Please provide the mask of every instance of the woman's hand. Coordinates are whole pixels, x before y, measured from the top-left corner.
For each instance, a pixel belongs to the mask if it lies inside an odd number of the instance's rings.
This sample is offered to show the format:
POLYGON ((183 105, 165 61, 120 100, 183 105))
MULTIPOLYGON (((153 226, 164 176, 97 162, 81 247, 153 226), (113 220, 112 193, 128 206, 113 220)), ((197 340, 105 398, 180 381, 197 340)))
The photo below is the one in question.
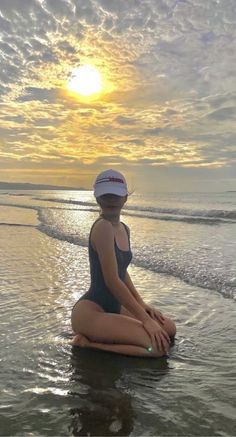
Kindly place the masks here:
POLYGON ((161 312, 153 307, 149 305, 145 304, 144 305, 143 307, 144 309, 152 319, 157 321, 162 324, 164 324, 164 320, 165 320, 161 312))
POLYGON ((167 354, 169 350, 170 339, 168 335, 164 329, 156 322, 152 319, 150 318, 143 323, 144 328, 150 337, 151 339, 152 346, 154 349, 157 344, 158 349, 165 352, 167 354))

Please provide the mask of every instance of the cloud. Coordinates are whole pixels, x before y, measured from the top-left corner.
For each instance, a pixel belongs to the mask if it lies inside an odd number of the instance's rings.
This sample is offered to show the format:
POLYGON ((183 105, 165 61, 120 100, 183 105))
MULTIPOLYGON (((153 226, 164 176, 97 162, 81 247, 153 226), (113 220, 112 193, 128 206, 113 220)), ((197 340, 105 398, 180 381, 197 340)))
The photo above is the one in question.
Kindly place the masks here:
POLYGON ((123 115, 118 115, 120 116, 117 116, 115 120, 118 124, 125 125, 131 125, 136 124, 137 120, 134 119, 134 118, 122 116, 123 115))
POLYGON ((57 93, 58 92, 57 90, 53 90, 41 88, 31 87, 26 87, 24 91, 24 95, 22 95, 17 99, 19 102, 23 102, 35 100, 42 101, 51 102, 51 103, 55 102, 57 93))
POLYGON ((212 119, 219 121, 230 120, 228 119, 234 120, 236 117, 236 108, 230 107, 226 107, 228 108, 222 108, 215 111, 208 115, 209 118, 212 119))

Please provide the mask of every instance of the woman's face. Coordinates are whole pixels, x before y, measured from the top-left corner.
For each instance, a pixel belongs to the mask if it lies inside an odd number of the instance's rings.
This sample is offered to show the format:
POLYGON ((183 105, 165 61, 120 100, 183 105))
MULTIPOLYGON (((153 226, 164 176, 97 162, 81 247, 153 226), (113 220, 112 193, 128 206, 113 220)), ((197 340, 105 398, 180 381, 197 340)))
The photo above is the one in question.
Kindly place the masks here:
POLYGON ((108 210, 111 212, 117 212, 122 208, 124 204, 127 200, 127 195, 125 196, 120 196, 113 194, 105 194, 97 198, 97 200, 98 204, 102 207, 100 208, 108 210))

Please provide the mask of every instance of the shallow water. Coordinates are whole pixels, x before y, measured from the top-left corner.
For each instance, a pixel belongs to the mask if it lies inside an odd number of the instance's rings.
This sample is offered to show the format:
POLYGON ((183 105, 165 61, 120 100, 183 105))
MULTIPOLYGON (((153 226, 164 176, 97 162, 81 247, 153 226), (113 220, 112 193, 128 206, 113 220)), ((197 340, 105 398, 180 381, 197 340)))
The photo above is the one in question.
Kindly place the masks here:
MULTIPOLYGON (((0 230, 1 251, 0 256, 0 311, 1 315, 0 382, 1 397, 0 420, 0 435, 175 435, 234 436, 236 427, 235 391, 236 381, 236 352, 235 301, 225 298, 216 291, 189 285, 175 277, 158 273, 149 269, 132 265, 129 271, 138 289, 146 301, 154 304, 176 321, 178 331, 175 344, 168 359, 151 359, 129 358, 102 352, 72 348, 68 343, 71 334, 70 325, 70 310, 79 295, 87 289, 89 281, 89 269, 87 255, 87 248, 48 236, 31 226, 35 223, 36 215, 35 211, 23 210, 21 220, 28 226, 15 226, 1 225, 0 230)), ((14 222, 15 218, 8 215, 8 222, 14 222)))
MULTIPOLYGON (((151 195, 134 195, 130 197, 122 213, 122 219, 130 226, 133 252, 133 264, 156 273, 165 273, 193 285, 208 289, 213 289, 226 296, 236 300, 236 193, 170 193, 151 195)), ((6 193, 0 192, 0 225, 5 222, 4 208, 11 209, 13 224, 17 224, 17 212, 22 219, 24 214, 36 212, 38 219, 38 229, 51 237, 80 246, 86 247, 90 226, 98 215, 98 208, 91 192, 87 191, 69 192, 46 192, 40 191, 30 192, 13 191, 6 193)))

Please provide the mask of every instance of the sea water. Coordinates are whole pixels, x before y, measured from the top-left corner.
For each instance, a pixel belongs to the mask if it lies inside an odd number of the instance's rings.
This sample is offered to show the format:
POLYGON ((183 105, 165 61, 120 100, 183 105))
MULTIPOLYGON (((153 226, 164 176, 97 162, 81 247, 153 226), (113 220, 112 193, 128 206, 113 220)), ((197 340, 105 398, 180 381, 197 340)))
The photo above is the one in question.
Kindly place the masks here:
POLYGON ((91 191, 36 191, 1 190, 0 195, 0 265, 1 359, 0 382, 1 397, 0 420, 0 435, 235 435, 236 341, 235 312, 236 286, 236 192, 214 193, 184 193, 132 194, 125 205, 121 218, 130 228, 133 257, 129 270, 130 276, 143 299, 174 319, 178 330, 175 344, 168 358, 156 359, 129 358, 102 352, 73 348, 67 343, 71 335, 70 312, 75 301, 89 288, 88 237, 91 225, 98 216, 99 210, 91 191))

